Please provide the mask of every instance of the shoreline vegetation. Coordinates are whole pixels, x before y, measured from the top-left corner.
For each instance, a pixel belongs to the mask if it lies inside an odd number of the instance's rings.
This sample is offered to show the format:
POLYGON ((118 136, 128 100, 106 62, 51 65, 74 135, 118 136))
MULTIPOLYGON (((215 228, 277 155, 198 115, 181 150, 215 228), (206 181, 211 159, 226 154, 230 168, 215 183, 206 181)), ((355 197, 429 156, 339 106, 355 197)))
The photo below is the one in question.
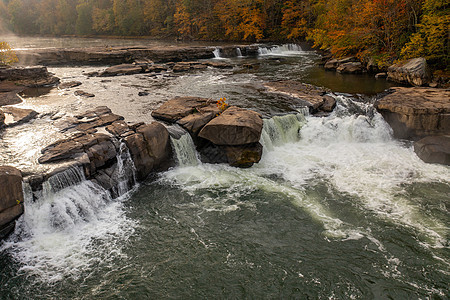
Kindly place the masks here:
POLYGON ((380 69, 385 69, 392 64, 418 57, 424 57, 436 76, 449 77, 450 46, 449 42, 450 8, 447 0, 349 0, 255 0, 251 1, 221 0, 172 0, 168 1, 156 0, 129 0, 125 1, 111 0, 94 1, 88 0, 2 0, 0 4, 0 15, 3 21, 1 28, 3 32, 10 32, 20 35, 33 35, 123 38, 145 38, 181 41, 214 41, 227 42, 308 41, 314 44, 315 48, 331 53, 333 58, 356 57, 363 63, 373 65, 380 69))

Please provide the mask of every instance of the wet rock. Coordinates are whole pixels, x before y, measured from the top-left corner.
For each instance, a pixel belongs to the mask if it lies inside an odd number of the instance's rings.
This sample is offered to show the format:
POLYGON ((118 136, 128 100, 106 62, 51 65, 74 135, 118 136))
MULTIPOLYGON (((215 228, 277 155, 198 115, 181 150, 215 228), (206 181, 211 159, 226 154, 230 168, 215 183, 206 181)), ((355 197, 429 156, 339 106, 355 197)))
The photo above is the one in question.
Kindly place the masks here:
POLYGON ((138 96, 148 96, 149 94, 150 93, 143 91, 145 92, 140 91, 142 92, 138 92, 138 96))
POLYGON ((414 150, 417 155, 425 162, 430 163, 436 163, 446 165, 450 165, 450 135, 443 136, 432 136, 426 137, 414 143, 414 150))
POLYGON ((163 170, 167 169, 170 164, 171 156, 171 150, 168 130, 161 124, 157 122, 152 122, 154 123, 141 125, 136 129, 136 133, 125 137, 124 140, 129 150, 135 166, 138 180, 145 179, 151 172, 163 170))
POLYGON ((228 145, 226 146, 241 145, 255 143, 259 141, 261 135, 263 123, 261 115, 256 112, 232 106, 230 107, 219 116, 215 118, 203 127, 198 136, 208 140, 217 145, 228 145))
POLYGON ((142 73, 146 70, 143 66, 132 64, 120 64, 122 65, 118 65, 110 67, 105 70, 97 76, 106 77, 110 76, 129 75, 141 73, 142 73))
POLYGON ((1 109, 5 115, 10 115, 12 120, 10 121, 6 121, 6 126, 11 127, 22 124, 28 122, 38 116, 38 114, 36 111, 29 109, 25 109, 14 107, 4 107, 1 109))
POLYGON ((107 131, 117 137, 122 137, 126 136, 131 133, 134 133, 130 128, 126 122, 122 120, 117 120, 119 121, 116 121, 106 127, 106 131, 107 131))
POLYGON ((211 103, 212 100, 204 98, 194 97, 178 97, 168 101, 163 104, 157 109, 152 112, 152 115, 154 118, 173 123, 195 112, 200 108, 207 106, 211 103))
POLYGON ((425 58, 414 58, 402 63, 394 64, 388 68, 388 79, 392 81, 408 84, 416 86, 423 86, 427 84, 431 81, 431 74, 428 68, 425 58))
POLYGON ((326 112, 332 112, 336 106, 336 99, 333 97, 326 95, 324 97, 323 95, 324 102, 319 108, 321 111, 326 112))
POLYGON ((146 67, 146 72, 153 73, 159 73, 163 71, 166 71, 170 68, 166 65, 160 64, 154 64, 146 67))
POLYGON ((61 89, 67 89, 79 86, 82 84, 80 81, 71 81, 67 82, 61 83, 57 86, 61 89))
POLYGON ((174 65, 172 70, 174 71, 172 72, 188 72, 191 68, 190 64, 178 63, 174 65))
POLYGON ((311 113, 315 113, 319 111, 321 107, 325 104, 326 98, 324 98, 326 91, 323 89, 310 85, 292 81, 281 81, 277 82, 269 82, 264 84, 268 92, 275 93, 288 96, 294 98, 298 99, 300 105, 303 105, 308 107, 311 113))
MULTIPOLYGON (((356 63, 360 62, 354 57, 346 57, 348 58, 338 59, 331 59, 326 62, 324 66, 325 69, 328 70, 336 70, 342 65, 346 65, 346 67, 344 67, 343 66, 342 71, 346 68, 351 69, 353 69, 357 67, 357 65, 354 65, 354 66, 350 63, 356 63)), ((344 73, 346 72, 341 72, 344 73)))
POLYGON ((230 165, 236 167, 244 168, 251 167, 254 163, 258 163, 261 158, 263 150, 263 146, 258 142, 257 143, 239 146, 226 146, 225 149, 227 160, 230 165))
POLYGON ((339 61, 336 59, 332 59, 328 60, 324 65, 324 68, 327 70, 335 70, 339 65, 339 61))
POLYGON ((20 171, 15 168, 7 166, 0 166, 0 239, 4 238, 13 231, 15 225, 15 221, 24 211, 23 203, 24 199, 22 188, 22 175, 20 171))
POLYGON ((207 65, 214 68, 225 69, 232 69, 233 67, 233 65, 227 63, 221 62, 208 62, 207 65))
POLYGON ((363 73, 364 69, 362 64, 360 63, 362 62, 348 62, 344 63, 339 63, 339 65, 336 70, 338 73, 342 73, 355 74, 363 73))
POLYGON ((450 134, 450 96, 450 90, 414 87, 410 88, 400 87, 392 88, 392 93, 385 96, 376 103, 376 108, 383 116, 385 120, 389 123, 393 130, 395 137, 399 138, 416 140, 422 137, 432 135, 446 135, 450 134))
POLYGON ((80 90, 78 90, 74 92, 74 95, 77 96, 85 97, 89 98, 90 97, 95 97, 95 95, 91 93, 87 93, 87 92, 80 90))
POLYGON ((388 74, 387 76, 387 73, 383 72, 381 73, 377 73, 375 76, 375 78, 380 79, 387 78, 388 74))

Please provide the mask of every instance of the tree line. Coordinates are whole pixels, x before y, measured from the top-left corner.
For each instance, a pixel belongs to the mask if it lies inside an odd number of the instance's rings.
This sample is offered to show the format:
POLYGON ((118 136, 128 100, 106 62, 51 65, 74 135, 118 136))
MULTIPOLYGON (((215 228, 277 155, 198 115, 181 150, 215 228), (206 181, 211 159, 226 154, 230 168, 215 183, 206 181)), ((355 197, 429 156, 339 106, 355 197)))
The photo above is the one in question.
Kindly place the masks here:
POLYGON ((370 59, 379 64, 388 64, 396 59, 423 56, 431 61, 448 67, 449 59, 450 11, 449 0, 0 0, 0 17, 8 28, 18 34, 73 35, 85 36, 98 35, 145 36, 160 38, 176 37, 181 39, 247 41, 272 40, 312 40, 317 47, 331 51, 334 56, 356 55, 362 59, 370 59))

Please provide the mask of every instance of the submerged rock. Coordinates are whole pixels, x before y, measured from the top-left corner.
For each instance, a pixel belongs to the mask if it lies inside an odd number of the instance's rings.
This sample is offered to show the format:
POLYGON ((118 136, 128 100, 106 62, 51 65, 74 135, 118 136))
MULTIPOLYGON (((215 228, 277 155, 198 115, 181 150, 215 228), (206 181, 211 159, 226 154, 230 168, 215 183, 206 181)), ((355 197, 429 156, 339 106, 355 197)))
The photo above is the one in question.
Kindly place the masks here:
POLYGON ((431 81, 431 74, 428 68, 425 58, 414 58, 402 63, 394 64, 388 68, 388 78, 389 80, 401 83, 410 84, 416 86, 423 86, 427 84, 431 81))
POLYGON ((74 92, 74 95, 77 96, 86 97, 88 98, 95 97, 95 95, 91 93, 87 93, 87 92, 80 90, 78 90, 74 92))
POLYGON ((279 81, 275 82, 268 82, 264 84, 268 92, 275 93, 287 96, 293 98, 298 99, 300 105, 308 107, 311 113, 316 113, 320 111, 330 112, 329 111, 335 108, 335 101, 331 100, 332 97, 326 95, 327 91, 315 86, 293 81, 279 81))
POLYGON ((71 81, 67 82, 61 83, 58 85, 58 88, 62 89, 66 89, 76 87, 81 85, 82 83, 79 81, 71 81))
POLYGON ((116 65, 108 68, 99 74, 98 76, 103 77, 111 76, 126 75, 130 75, 135 74, 142 73, 145 71, 145 67, 139 65, 131 64, 119 64, 121 65, 116 65))
POLYGON ((398 138, 416 140, 429 135, 446 135, 450 134, 450 91, 441 89, 413 87, 409 88, 403 87, 397 87, 390 90, 393 91, 376 102, 376 107, 393 129, 394 136, 398 138))
POLYGON ((422 139, 414 143, 414 150, 417 155, 425 162, 430 163, 436 163, 446 165, 450 165, 450 135, 443 136, 430 136, 422 139))
POLYGON ((23 213, 24 209, 23 203, 24 199, 22 188, 22 175, 20 171, 15 168, 7 166, 0 166, 0 239, 5 238, 8 234, 12 232, 15 226, 15 220, 23 213))

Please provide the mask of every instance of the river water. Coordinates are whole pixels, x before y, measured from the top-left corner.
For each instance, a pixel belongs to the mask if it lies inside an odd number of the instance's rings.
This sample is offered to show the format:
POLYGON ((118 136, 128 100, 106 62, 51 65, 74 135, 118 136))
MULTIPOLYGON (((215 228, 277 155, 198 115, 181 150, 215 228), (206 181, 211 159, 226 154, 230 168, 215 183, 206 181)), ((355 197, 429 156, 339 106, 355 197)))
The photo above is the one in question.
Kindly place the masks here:
MULTIPOLYGON (((99 187, 85 180, 77 169, 51 180, 39 200, 26 202, 26 214, 20 219, 14 235, 0 245, 0 298, 7 299, 280 299, 447 299, 449 295, 448 283, 450 278, 449 223, 450 167, 423 163, 415 154, 409 142, 392 139, 390 128, 372 106, 373 96, 391 85, 368 77, 344 76, 326 72, 315 66, 319 55, 297 48, 281 47, 267 53, 262 45, 260 57, 227 59, 236 67, 230 70, 209 70, 181 75, 138 75, 108 78, 87 78, 81 73, 99 68, 51 68, 63 81, 78 80, 83 81, 82 89, 97 95, 92 100, 73 97, 73 91, 50 90, 41 95, 24 95, 23 107, 69 115, 99 105, 106 105, 132 122, 151 121, 150 112, 168 98, 183 95, 219 98, 225 96, 230 103, 260 111, 265 117, 263 136, 264 153, 261 162, 248 169, 200 163, 188 135, 172 141, 177 155, 178 166, 141 183, 117 199, 113 199, 99 187), (280 79, 297 80, 331 88, 339 104, 331 116, 318 118, 308 115, 290 99, 266 93, 263 82, 280 79), (149 96, 137 97, 139 91, 149 91, 149 96), (249 63, 258 67, 249 69, 242 66, 249 63)), ((2 142, 12 144, 7 152, 1 152, 3 161, 31 170, 36 169, 34 149, 54 139, 41 132, 57 132, 55 125, 44 117, 29 125, 15 128, 4 134, 2 142)), ((121 155, 123 174, 130 174, 132 168, 126 154, 121 155)))

